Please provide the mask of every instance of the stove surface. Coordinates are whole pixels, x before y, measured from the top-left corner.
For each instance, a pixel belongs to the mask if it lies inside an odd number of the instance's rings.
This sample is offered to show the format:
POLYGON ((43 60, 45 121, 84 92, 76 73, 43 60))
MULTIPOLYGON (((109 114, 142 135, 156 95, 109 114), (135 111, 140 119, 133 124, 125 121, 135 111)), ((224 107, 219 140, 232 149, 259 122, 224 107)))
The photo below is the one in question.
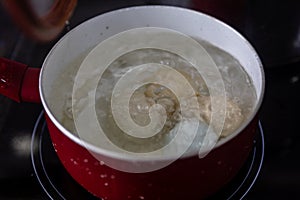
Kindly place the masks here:
MULTIPOLYGON (((260 174, 255 184, 245 199, 281 199, 289 197, 300 199, 300 161, 298 157, 300 153, 300 137, 298 133, 300 106, 299 108, 300 97, 299 93, 300 89, 300 66, 297 41, 289 38, 284 41, 279 39, 278 43, 271 41, 272 37, 277 40, 282 30, 277 31, 274 24, 268 22, 273 19, 258 20, 259 16, 267 16, 270 9, 268 1, 264 1, 264 5, 259 4, 260 1, 255 1, 248 3, 245 11, 247 15, 242 24, 229 23, 235 27, 250 40, 261 56, 264 64, 266 79, 266 92, 260 113, 260 117, 265 137, 265 160, 260 174), (283 45, 285 49, 281 58, 271 51, 279 52, 283 45), (261 10, 265 6, 269 9, 261 10), (286 56, 289 51, 293 53, 286 56)), ((0 95, 0 199, 48 199, 35 176, 30 157, 31 135, 36 121, 42 109, 41 105, 29 103, 18 104, 0 95)), ((36 67, 40 67, 47 53, 55 43, 55 41, 47 44, 38 44, 24 37, 11 21, 10 18, 0 5, 0 55, 36 67)), ((193 1, 167 0, 146 1, 142 0, 117 1, 79 1, 73 16, 70 20, 70 28, 72 28, 85 20, 102 13, 119 8, 136 5, 155 4, 165 4, 193 8, 193 1)), ((280 15, 287 15, 293 19, 300 22, 298 14, 292 15, 286 7, 291 6, 286 4, 280 15)), ((295 37, 292 33, 289 37, 295 37)), ((281 23, 280 27, 286 25, 281 23)), ((300 30, 300 25, 296 28, 300 30)), ((294 28, 295 24, 290 26, 294 28)), ((279 3, 275 4, 280 7, 279 3)))

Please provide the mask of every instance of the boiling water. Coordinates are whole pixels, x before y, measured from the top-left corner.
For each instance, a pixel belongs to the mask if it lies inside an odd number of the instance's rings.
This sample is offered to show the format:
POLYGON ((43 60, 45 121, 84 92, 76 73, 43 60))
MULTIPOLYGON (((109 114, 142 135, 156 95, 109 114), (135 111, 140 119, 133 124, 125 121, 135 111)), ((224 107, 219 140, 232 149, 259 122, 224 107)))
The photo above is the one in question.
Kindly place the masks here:
MULTIPOLYGON (((150 122, 149 113, 150 107, 157 103, 162 105, 165 109, 168 117, 164 127, 158 134, 146 140, 139 138, 135 138, 124 133, 116 124, 111 111, 111 97, 113 89, 118 80, 129 70, 134 66, 140 65, 146 63, 160 63, 172 67, 182 74, 189 82, 193 88, 200 106, 200 113, 196 113, 192 110, 189 118, 201 121, 205 129, 209 123, 211 111, 210 102, 210 95, 207 87, 202 77, 188 61, 175 54, 161 50, 155 49, 141 49, 125 54, 118 58, 110 65, 101 78, 97 89, 96 102, 96 112, 101 127, 111 141, 118 146, 126 150, 136 152, 145 152, 157 150, 170 142, 174 136, 178 124, 182 118, 178 100, 174 94, 167 88, 161 85, 153 84, 147 84, 137 89, 134 93, 130 100, 130 114, 135 123, 144 126, 150 122)), ((251 80, 237 60, 232 56, 226 52, 204 41, 200 41, 201 44, 211 56, 218 68, 224 80, 215 80, 218 81, 224 81, 227 101, 227 111, 224 128, 221 137, 225 137, 235 131, 248 117, 252 113, 256 100, 256 95, 254 87, 251 80)), ((86 54, 71 62, 55 83, 49 99, 51 110, 60 122, 70 131, 76 133, 73 118, 71 100, 74 78, 79 67, 86 54)), ((159 71, 155 71, 152 76, 160 76, 159 71)), ((182 126, 189 126, 188 122, 184 121, 182 126)), ((150 78, 145 75, 145 79, 150 78)), ((96 141, 88 141, 93 143, 96 141)))

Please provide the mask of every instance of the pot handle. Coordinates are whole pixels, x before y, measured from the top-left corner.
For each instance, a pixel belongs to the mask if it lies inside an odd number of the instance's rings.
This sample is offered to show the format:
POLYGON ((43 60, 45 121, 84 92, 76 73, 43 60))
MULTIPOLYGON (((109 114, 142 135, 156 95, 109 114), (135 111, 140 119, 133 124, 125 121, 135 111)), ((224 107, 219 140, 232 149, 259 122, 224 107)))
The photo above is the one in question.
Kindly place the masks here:
POLYGON ((33 39, 38 41, 45 42, 50 41, 56 38, 57 36, 63 29, 67 20, 70 18, 77 3, 77 0, 54 0, 50 8, 45 15, 41 16, 37 13, 33 6, 31 1, 27 0, 1 0, 2 4, 11 15, 14 20, 24 32, 26 34, 33 39))
POLYGON ((0 94, 8 97, 9 98, 18 102, 24 101, 25 102, 30 102, 39 103, 40 101, 39 89, 38 88, 39 84, 39 80, 40 68, 31 68, 24 64, 14 61, 3 58, 0 57, 0 94))

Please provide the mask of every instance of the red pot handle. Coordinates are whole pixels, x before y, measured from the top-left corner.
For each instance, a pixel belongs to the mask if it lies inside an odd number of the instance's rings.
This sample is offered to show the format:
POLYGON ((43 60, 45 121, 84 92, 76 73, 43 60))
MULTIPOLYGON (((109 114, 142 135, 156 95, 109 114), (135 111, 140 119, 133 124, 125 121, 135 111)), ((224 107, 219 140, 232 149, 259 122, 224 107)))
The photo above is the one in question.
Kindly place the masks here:
POLYGON ((14 61, 3 58, 0 57, 0 94, 9 97, 9 98, 18 102, 24 101, 25 102, 33 102, 37 103, 40 102, 40 98, 38 86, 39 86, 39 78, 40 68, 31 68, 24 64, 14 61))

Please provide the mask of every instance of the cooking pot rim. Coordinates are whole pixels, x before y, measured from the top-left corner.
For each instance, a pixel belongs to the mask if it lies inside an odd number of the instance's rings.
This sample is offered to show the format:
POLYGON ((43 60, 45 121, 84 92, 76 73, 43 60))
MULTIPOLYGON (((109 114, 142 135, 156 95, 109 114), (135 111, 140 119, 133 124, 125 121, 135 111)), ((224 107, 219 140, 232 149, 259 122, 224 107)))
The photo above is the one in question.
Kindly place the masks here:
MULTIPOLYGON (((51 111, 46 101, 42 86, 43 75, 45 76, 44 70, 48 60, 50 56, 51 57, 57 46, 71 34, 81 28, 84 23, 90 23, 95 20, 99 20, 102 16, 112 15, 118 12, 125 12, 129 10, 142 9, 154 9, 158 8, 167 9, 175 9, 199 15, 206 17, 215 22, 229 29, 241 39, 247 46, 254 55, 259 68, 262 79, 261 80, 262 83, 260 94, 257 98, 257 101, 252 113, 235 132, 228 136, 220 139, 213 149, 219 148, 234 138, 244 130, 249 124, 254 119, 258 112, 262 103, 265 90, 265 82, 263 66, 261 61, 255 50, 251 44, 237 31, 230 26, 223 22, 209 15, 196 11, 190 9, 172 6, 158 5, 152 5, 150 6, 137 6, 124 8, 116 10, 101 14, 83 22, 71 30, 60 39, 52 48, 46 57, 43 63, 41 70, 39 81, 39 90, 41 98, 41 101, 46 112, 46 113, 57 128, 65 135, 74 142, 83 147, 95 153, 120 160, 143 161, 164 160, 168 160, 172 159, 172 155, 168 156, 154 155, 150 157, 140 157, 128 154, 128 156, 123 153, 114 152, 103 148, 98 147, 80 139, 81 138, 72 133, 63 126, 51 111)), ((188 157, 192 155, 188 154, 183 157, 188 157)), ((191 156, 197 155, 197 152, 191 156)))

